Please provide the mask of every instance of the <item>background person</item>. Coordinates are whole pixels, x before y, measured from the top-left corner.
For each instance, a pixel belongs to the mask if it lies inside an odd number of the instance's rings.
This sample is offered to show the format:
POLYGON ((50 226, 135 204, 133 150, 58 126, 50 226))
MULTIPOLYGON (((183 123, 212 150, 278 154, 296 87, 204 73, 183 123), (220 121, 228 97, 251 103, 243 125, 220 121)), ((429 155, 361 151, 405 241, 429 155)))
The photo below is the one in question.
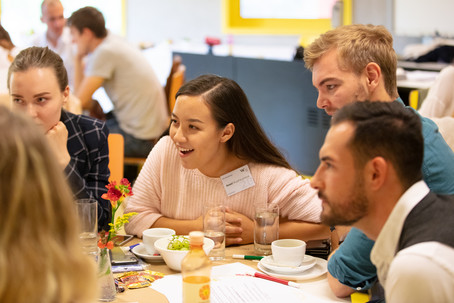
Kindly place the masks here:
MULTIPOLYGON (((312 70, 313 84, 318 91, 317 107, 325 110, 327 114, 332 115, 338 110, 349 103, 366 100, 375 101, 399 102, 403 106, 403 101, 398 97, 396 76, 397 62, 397 56, 393 48, 393 36, 382 26, 356 24, 338 27, 323 34, 311 44, 305 48, 304 58, 306 67, 312 70)), ((328 260, 328 280, 331 288, 337 296, 343 297, 351 294, 357 289, 368 289, 375 283, 377 276, 375 267, 370 260, 370 250, 374 243, 358 230, 353 228, 347 236, 342 244, 328 260)), ((440 194, 454 194, 454 154, 440 134, 434 122, 421 116, 424 141, 424 160, 422 166, 423 178, 431 190, 440 194)))
POLYGON ((147 157, 157 138, 164 132, 168 125, 168 111, 163 88, 147 60, 138 49, 132 47, 126 42, 106 30, 103 14, 93 7, 84 7, 74 12, 68 20, 73 41, 77 46, 77 55, 75 61, 75 94, 81 100, 83 109, 91 110, 93 103, 91 98, 93 94, 102 85, 114 105, 113 112, 107 115, 107 125, 111 133, 119 133, 123 135, 125 140, 125 156, 134 157, 147 157), (83 60, 86 60, 84 69, 83 60))
POLYGON ((0 277, 0 302, 34 303, 47 302, 73 303, 92 302, 96 299, 96 268, 93 260, 83 253, 79 240, 79 231, 76 211, 69 188, 50 148, 41 130, 26 117, 0 106, 0 128, 4 130, 0 134, 0 189, 3 193, 0 197, 0 266, 2 273, 0 277))
POLYGON ((102 194, 107 192, 106 186, 110 175, 108 167, 109 158, 107 136, 108 138, 108 130, 104 122, 85 116, 72 114, 62 109, 69 96, 69 89, 66 71, 62 59, 55 53, 46 47, 31 47, 22 51, 17 55, 9 69, 8 78, 8 84, 13 110, 22 111, 29 115, 46 135, 49 143, 55 154, 54 160, 65 174, 76 198, 81 199, 92 198, 98 200, 98 227, 108 230, 107 224, 110 220, 111 210, 110 202, 101 198, 102 194))
POLYGON ((153 227, 169 227, 175 230, 177 234, 186 234, 193 230, 202 230, 203 205, 209 202, 223 204, 229 209, 226 215, 226 245, 253 242, 254 218, 255 205, 279 204, 281 217, 279 235, 284 238, 325 239, 329 237, 328 227, 313 223, 319 223, 320 204, 315 192, 310 186, 308 180, 303 180, 291 167, 276 147, 270 142, 257 120, 242 89, 233 80, 213 75, 204 75, 190 81, 182 86, 176 96, 176 102, 172 115, 169 135, 162 138, 151 152, 133 188, 134 194, 128 201, 125 212, 138 212, 125 227, 127 232, 141 237, 144 230, 153 227), (242 186, 237 193, 228 196, 221 177, 239 168, 247 168, 244 180, 253 181, 247 186, 242 186))
POLYGON ((59 55, 63 59, 68 75, 68 80, 72 91, 74 88, 73 78, 74 72, 74 65, 75 49, 72 42, 69 28, 66 25, 66 20, 64 16, 64 9, 60 0, 44 0, 41 5, 41 20, 47 27, 46 31, 33 36, 31 42, 31 46, 48 47, 59 55))
POLYGON ((1 101, 0 99, 0 104, 6 105, 7 98, 5 98, 8 93, 7 84, 7 80, 8 69, 12 61, 19 51, 19 48, 16 47, 12 41, 9 34, 4 27, 0 24, 0 95, 1 101))
POLYGON ((422 179, 421 166, 424 150, 424 144, 420 119, 416 113, 406 109, 396 102, 365 102, 351 103, 339 110, 334 116, 320 153, 321 163, 311 181, 311 185, 319 191, 323 209, 321 217, 323 223, 331 225, 352 225, 363 231, 369 238, 376 240, 371 253, 371 258, 377 269, 379 280, 384 287, 386 302, 451 302, 454 295, 454 241, 452 235, 454 228, 454 197, 433 194, 422 179))
POLYGON ((419 110, 420 114, 433 120, 437 125, 441 134, 450 147, 454 150, 454 71, 454 65, 450 65, 441 70, 441 71, 434 83, 430 88, 427 96, 424 100, 419 110))
POLYGON ((431 118, 454 117, 454 66, 450 65, 442 69, 440 73, 434 83, 430 88, 427 96, 422 103, 420 108, 419 113, 423 116, 431 118))

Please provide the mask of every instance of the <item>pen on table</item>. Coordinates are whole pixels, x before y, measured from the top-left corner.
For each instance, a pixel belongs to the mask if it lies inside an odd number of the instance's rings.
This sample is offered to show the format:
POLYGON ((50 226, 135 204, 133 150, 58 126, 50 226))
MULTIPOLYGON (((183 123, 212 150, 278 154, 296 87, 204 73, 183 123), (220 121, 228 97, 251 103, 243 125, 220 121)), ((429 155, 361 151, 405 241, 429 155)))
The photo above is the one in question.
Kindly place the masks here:
POLYGON ((139 243, 129 246, 130 251, 131 250, 135 247, 141 244, 139 243))
POLYGON ((256 277, 269 280, 275 282, 279 283, 293 287, 298 288, 300 288, 300 285, 297 283, 278 278, 260 273, 259 272, 255 272, 254 275, 254 277, 256 277))
POLYGON ((232 257, 232 258, 237 259, 254 260, 260 260, 265 257, 261 256, 258 256, 246 255, 234 254, 232 257))

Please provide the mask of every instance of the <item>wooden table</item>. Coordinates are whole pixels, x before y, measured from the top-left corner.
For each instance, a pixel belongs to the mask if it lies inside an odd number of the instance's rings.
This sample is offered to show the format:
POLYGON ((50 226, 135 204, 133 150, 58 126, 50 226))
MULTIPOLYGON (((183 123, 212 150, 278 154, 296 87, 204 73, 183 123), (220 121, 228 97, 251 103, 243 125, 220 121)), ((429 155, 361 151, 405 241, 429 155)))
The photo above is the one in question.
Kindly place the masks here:
MULTIPOLYGON (((127 290, 123 293, 117 294, 117 299, 113 302, 126 302, 131 303, 135 302, 144 303, 164 303, 169 302, 164 295, 156 291, 152 288, 146 288, 131 290, 127 290)), ((326 274, 310 280, 299 282, 303 291, 321 294, 320 302, 351 302, 350 299, 340 299, 335 297, 329 288, 328 283, 326 278, 326 274)), ((226 256, 224 260, 218 261, 213 261, 213 266, 227 264, 235 262, 239 262, 249 266, 257 270, 258 261, 249 260, 233 259, 232 254, 255 255, 253 243, 248 245, 234 246, 227 247, 225 253, 226 256)), ((162 262, 157 262, 149 263, 149 270, 161 272, 167 275, 176 274, 180 273, 169 269, 163 260, 162 262)), ((134 239, 133 241, 128 243, 127 245, 131 245, 142 242, 140 239, 134 239)))

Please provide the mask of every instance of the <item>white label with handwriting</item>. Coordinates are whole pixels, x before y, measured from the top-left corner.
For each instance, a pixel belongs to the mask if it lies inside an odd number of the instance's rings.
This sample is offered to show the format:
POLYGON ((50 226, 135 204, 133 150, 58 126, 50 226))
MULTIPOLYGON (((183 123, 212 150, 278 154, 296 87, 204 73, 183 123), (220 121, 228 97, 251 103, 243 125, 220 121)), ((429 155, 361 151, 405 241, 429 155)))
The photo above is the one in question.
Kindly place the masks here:
POLYGON ((230 196, 249 188, 255 186, 255 183, 250 172, 248 165, 243 166, 226 174, 225 174, 220 177, 223 183, 223 185, 228 196, 230 196))

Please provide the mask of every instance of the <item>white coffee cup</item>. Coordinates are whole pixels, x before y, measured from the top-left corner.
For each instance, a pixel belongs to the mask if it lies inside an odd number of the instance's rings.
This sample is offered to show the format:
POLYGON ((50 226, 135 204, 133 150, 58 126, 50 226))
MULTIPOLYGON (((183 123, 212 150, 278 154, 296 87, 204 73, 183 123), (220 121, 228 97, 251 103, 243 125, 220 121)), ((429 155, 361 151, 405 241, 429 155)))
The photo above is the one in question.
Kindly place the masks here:
POLYGON ((157 253, 157 251, 154 246, 155 241, 161 238, 166 237, 173 235, 175 235, 175 230, 167 228, 152 228, 145 230, 143 233, 143 243, 145 247, 148 254, 152 255, 156 253, 157 253))
POLYGON ((306 242, 296 239, 280 239, 272 242, 271 246, 273 261, 277 264, 283 266, 296 267, 301 265, 304 259, 306 248, 306 242))

